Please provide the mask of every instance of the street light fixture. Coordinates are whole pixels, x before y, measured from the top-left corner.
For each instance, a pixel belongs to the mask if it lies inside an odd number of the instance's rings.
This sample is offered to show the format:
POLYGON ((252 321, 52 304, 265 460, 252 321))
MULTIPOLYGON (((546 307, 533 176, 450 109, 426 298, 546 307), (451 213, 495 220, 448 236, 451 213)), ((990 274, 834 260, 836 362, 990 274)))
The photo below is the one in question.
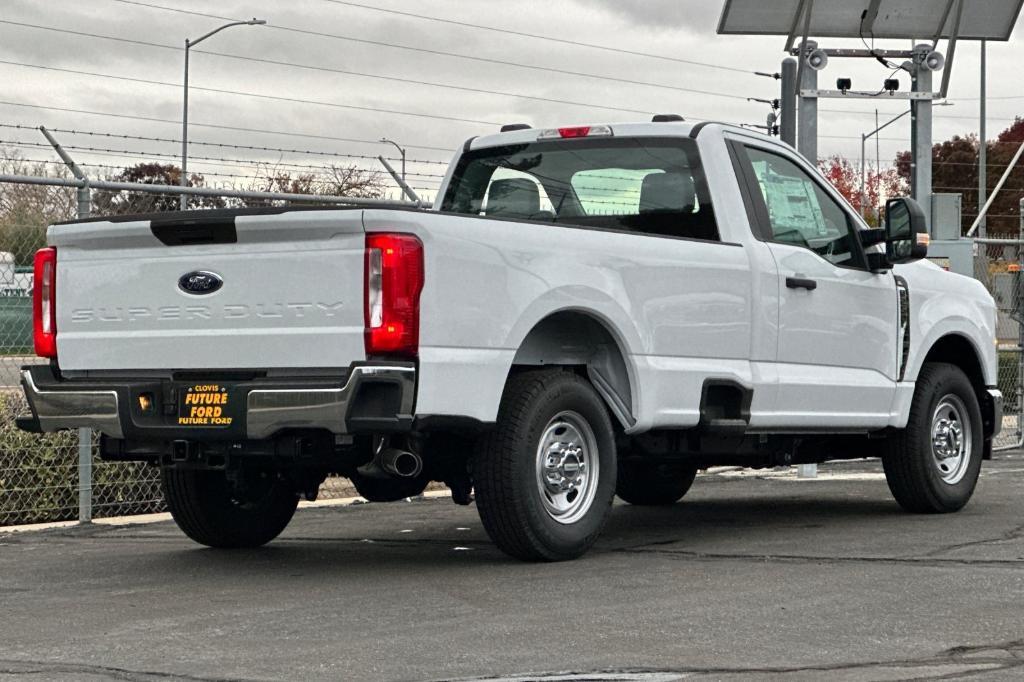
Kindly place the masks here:
MULTIPOLYGON (((185 39, 185 46, 183 96, 182 161, 181 166, 180 186, 187 187, 188 123, 188 96, 189 74, 189 60, 190 48, 219 32, 230 27, 244 25, 264 25, 267 21, 254 18, 247 21, 236 21, 225 24, 193 40, 185 39)), ((182 193, 180 199, 180 210, 185 210, 187 206, 187 195, 182 193)))
MULTIPOLYGON (((866 182, 865 153, 866 141, 884 129, 898 120, 911 113, 911 108, 907 110, 874 129, 870 132, 861 135, 860 176, 860 207, 862 217, 866 218, 866 182)), ((953 106, 952 102, 943 101, 935 104, 934 106, 953 106)))
POLYGON ((396 147, 400 153, 402 165, 401 170, 401 175, 403 182, 406 178, 406 150, 393 140, 384 137, 380 139, 380 143, 389 143, 396 147))

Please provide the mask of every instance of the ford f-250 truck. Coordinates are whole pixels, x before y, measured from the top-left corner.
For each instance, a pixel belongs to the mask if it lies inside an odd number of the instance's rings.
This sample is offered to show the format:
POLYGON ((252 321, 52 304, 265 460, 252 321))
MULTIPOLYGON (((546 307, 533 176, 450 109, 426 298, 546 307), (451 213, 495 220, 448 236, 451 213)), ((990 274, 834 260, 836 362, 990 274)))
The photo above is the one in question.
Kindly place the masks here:
POLYGON ((951 512, 967 504, 1001 421, 1001 394, 996 390, 995 307, 981 284, 924 261, 928 234, 920 208, 908 198, 888 202, 885 229, 870 229, 812 165, 780 141, 727 125, 673 121, 669 115, 649 123, 536 130, 521 126, 469 140, 455 156, 431 211, 390 208, 237 210, 92 219, 51 226, 35 267, 35 343, 48 365, 25 367, 22 376, 31 411, 19 424, 36 433, 86 426, 100 432, 103 459, 144 461, 160 467, 167 504, 181 529, 200 544, 243 548, 268 542, 286 528, 300 497, 313 498, 327 474, 347 475, 369 501, 396 500, 420 493, 430 481, 443 481, 459 504, 475 499, 485 530, 502 550, 524 560, 555 560, 579 557, 598 537, 616 494, 630 504, 673 504, 688 491, 699 468, 722 464, 761 467, 879 456, 897 503, 912 512, 951 512))

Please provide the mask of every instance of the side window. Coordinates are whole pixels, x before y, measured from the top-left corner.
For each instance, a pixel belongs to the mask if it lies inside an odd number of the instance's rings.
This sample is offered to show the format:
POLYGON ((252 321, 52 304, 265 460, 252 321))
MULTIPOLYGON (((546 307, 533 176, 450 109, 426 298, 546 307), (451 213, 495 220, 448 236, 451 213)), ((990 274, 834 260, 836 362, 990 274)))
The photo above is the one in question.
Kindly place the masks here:
POLYGON ((844 210, 811 176, 796 164, 782 156, 751 147, 745 147, 767 209, 771 232, 772 241, 796 245, 808 248, 834 264, 860 266, 861 260, 853 226, 844 210))

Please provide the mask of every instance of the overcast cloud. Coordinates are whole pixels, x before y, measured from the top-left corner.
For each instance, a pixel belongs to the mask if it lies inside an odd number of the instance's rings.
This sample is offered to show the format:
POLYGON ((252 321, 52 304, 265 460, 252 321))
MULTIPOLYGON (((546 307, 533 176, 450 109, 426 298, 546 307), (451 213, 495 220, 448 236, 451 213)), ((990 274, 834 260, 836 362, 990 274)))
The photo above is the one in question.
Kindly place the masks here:
MULTIPOLYGON (((688 118, 763 123, 768 107, 744 99, 777 97, 777 81, 753 75, 592 49, 395 15, 321 0, 139 0, 147 3, 234 18, 262 17, 272 26, 230 28, 193 51, 190 119, 194 122, 372 141, 385 135, 409 146, 412 159, 447 160, 452 149, 468 137, 492 131, 502 122, 525 121, 540 126, 647 119, 651 112, 677 112, 688 118), (274 25, 621 79, 569 75, 285 31, 274 25), (464 120, 450 120, 203 91, 202 87, 464 120), (412 83, 215 56, 206 51, 405 79, 412 83), (719 96, 641 85, 635 81, 730 95, 719 96), (491 93, 495 91, 580 103, 568 104, 491 93), (481 93, 428 85, 424 82, 488 91, 481 93)), ((0 60, 170 83, 161 86, 1 63, 4 102, 181 120, 182 41, 216 27, 220 20, 107 0, 4 0, 0 19, 166 45, 167 49, 0 23, 0 60)), ((722 0, 501 0, 433 0, 361 0, 362 4, 754 71, 777 71, 784 39, 715 35, 722 0)), ((181 128, 177 125, 0 104, 0 122, 177 139, 181 128)), ((820 124, 820 153, 859 156, 859 135, 873 128, 876 105, 884 120, 905 108, 899 100, 826 102, 820 124)), ((1024 51, 1019 27, 1010 42, 989 44, 989 132, 992 137, 1024 109, 1018 77, 1024 51)), ((937 110, 936 139, 977 131, 978 46, 967 42, 959 48, 949 98, 956 106, 937 110)), ((320 140, 195 126, 189 130, 192 140, 370 155, 388 151, 379 144, 320 140)), ((823 74, 823 87, 839 76, 853 77, 855 88, 878 88, 888 72, 875 62, 835 60, 823 74)), ((174 143, 110 139, 63 133, 64 144, 138 151, 172 157, 180 152, 174 143)), ((334 159, 308 155, 221 149, 196 145, 191 155, 321 165, 334 159)), ((906 119, 886 130, 880 149, 884 164, 909 143, 906 119)), ((245 170, 229 164, 195 160, 190 167, 207 173, 244 174, 245 170)), ((74 155, 82 162, 123 165, 126 159, 78 149, 74 155)), ((0 128, 3 141, 43 142, 38 132, 0 128)), ((30 158, 55 158, 46 148, 23 149, 30 158)), ((435 175, 440 167, 416 164, 409 169, 435 175)), ((437 179, 422 177, 416 183, 428 189, 437 179)))

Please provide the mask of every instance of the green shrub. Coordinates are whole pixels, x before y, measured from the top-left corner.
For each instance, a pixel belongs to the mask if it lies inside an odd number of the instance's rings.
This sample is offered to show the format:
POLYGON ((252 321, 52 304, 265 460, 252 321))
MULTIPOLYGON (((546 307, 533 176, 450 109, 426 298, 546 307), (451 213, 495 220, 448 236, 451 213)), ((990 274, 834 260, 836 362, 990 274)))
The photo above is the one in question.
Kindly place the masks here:
MULTIPOLYGON (((14 417, 27 412, 25 400, 19 390, 0 390, 0 526, 78 519, 78 437, 75 431, 39 435, 23 432, 15 426, 14 417)), ((93 459, 93 516, 100 517, 154 512, 164 510, 157 469, 142 464, 102 462, 93 459)))

